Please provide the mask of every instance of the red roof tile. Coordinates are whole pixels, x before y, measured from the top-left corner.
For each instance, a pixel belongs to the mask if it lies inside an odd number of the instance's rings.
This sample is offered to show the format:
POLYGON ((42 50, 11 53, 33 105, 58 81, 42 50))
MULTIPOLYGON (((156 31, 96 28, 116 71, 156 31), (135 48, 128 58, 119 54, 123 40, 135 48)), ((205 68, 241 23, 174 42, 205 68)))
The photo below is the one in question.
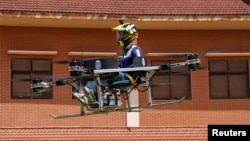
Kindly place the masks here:
POLYGON ((203 141, 207 141, 207 127, 143 127, 137 128, 115 127, 58 127, 56 128, 0 128, 0 140, 9 141, 35 141, 33 140, 40 141, 69 141, 86 140, 91 141, 91 140, 95 141, 99 140, 116 141, 126 140, 127 141, 131 140, 135 141, 141 141, 164 140, 173 140, 192 141, 196 140, 203 141))
POLYGON ((0 0, 0 11, 22 11, 45 12, 73 13, 96 14, 107 14, 130 15, 160 15, 193 14, 191 15, 202 14, 208 15, 217 14, 239 14, 241 15, 250 14, 250 0, 195 0, 0 0))

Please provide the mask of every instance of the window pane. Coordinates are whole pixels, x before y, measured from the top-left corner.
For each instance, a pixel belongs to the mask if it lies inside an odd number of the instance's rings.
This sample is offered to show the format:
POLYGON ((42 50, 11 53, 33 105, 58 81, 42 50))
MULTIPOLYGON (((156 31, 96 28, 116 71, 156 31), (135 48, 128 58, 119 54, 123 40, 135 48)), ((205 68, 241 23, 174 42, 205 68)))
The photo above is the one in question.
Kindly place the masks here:
POLYGON ((240 98, 247 97, 248 92, 247 83, 247 79, 246 75, 230 75, 230 83, 229 81, 230 87, 230 96, 234 98, 240 98))
MULTIPOLYGON (((32 98, 36 98, 34 99, 38 98, 43 99, 43 98, 45 99, 52 98, 52 88, 44 88, 43 87, 42 92, 38 93, 32 91, 32 98)), ((33 73, 32 76, 32 78, 39 78, 43 81, 41 82, 50 82, 52 81, 52 77, 49 76, 52 74, 48 73, 33 73)))
POLYGON ((167 61, 152 61, 151 64, 151 66, 158 66, 163 65, 169 62, 167 61))
MULTIPOLYGON (((165 85, 161 86, 153 87, 151 88, 152 94, 153 99, 165 99, 170 98, 170 94, 169 85, 165 85)), ((160 83, 168 83, 169 81, 169 76, 167 75, 157 75, 153 77, 152 82, 153 86, 155 83, 156 85, 160 83)))
MULTIPOLYGON (((16 81, 18 82, 13 82, 12 85, 12 97, 15 98, 30 98, 31 96, 30 81, 16 81)), ((24 74, 14 74, 13 76, 12 74, 12 78, 17 80, 30 78, 30 75, 24 74)))
MULTIPOLYGON (((52 65, 50 64, 48 59, 34 59, 36 60, 28 59, 13 59, 11 60, 12 68, 12 79, 15 80, 26 79, 30 80, 34 78, 41 78, 43 82, 49 82, 53 79, 48 76, 51 76, 52 72, 52 65)), ((21 81, 13 81, 12 84, 12 92, 11 97, 14 98, 24 98, 28 99, 33 98, 37 98, 41 99, 46 98, 52 98, 52 89, 50 88, 43 88, 41 93, 37 93, 32 90, 30 86, 31 82, 32 81, 25 81, 27 82, 21 81)))
POLYGON ((33 73, 31 77, 33 78, 31 79, 35 78, 39 78, 42 79, 43 82, 48 82, 52 81, 52 78, 50 73, 33 73))
POLYGON ((228 97, 228 85, 227 76, 225 75, 210 75, 210 93, 212 98, 223 98, 228 97))
POLYGON ((44 91, 40 93, 36 93, 32 92, 32 98, 37 99, 48 99, 52 98, 52 94, 50 93, 52 93, 52 89, 50 88, 43 88, 42 91, 44 91))
MULTIPOLYGON (((174 67, 169 70, 162 71, 158 72, 154 78, 152 80, 153 84, 162 83, 166 83, 167 85, 155 87, 156 88, 152 88, 152 95, 153 99, 176 99, 185 96, 188 98, 190 98, 190 73, 187 73, 185 72, 188 72, 188 67, 184 66, 180 66, 178 67, 174 67), (185 73, 187 74, 184 75, 182 74, 185 73)), ((157 66, 162 65, 168 63, 176 63, 183 62, 183 60, 179 60, 177 61, 152 61, 151 64, 153 67, 154 65, 157 66)))
MULTIPOLYGON (((188 72, 189 71, 187 66, 181 66, 179 67, 175 67, 171 68, 171 72, 188 72)), ((181 61, 173 61, 170 63, 174 63, 179 62, 181 61)))
POLYGON ((35 71, 50 71, 51 69, 51 65, 48 60, 32 60, 32 70, 35 71))
POLYGON ((17 71, 15 70, 22 71, 30 71, 31 69, 31 64, 29 59, 12 59, 11 63, 12 71, 17 71))
POLYGON ((209 61, 209 71, 212 72, 227 72, 227 62, 225 61, 209 61))
POLYGON ((180 98, 184 96, 187 98, 190 96, 188 96, 189 92, 189 76, 185 75, 180 75, 178 76, 172 76, 171 87, 172 85, 172 98, 180 98))
POLYGON ((229 63, 229 72, 237 72, 235 73, 240 72, 247 72, 247 61, 245 60, 230 60, 229 63))
POLYGON ((249 78, 248 71, 248 61, 246 60, 240 59, 236 60, 223 60, 209 61, 210 79, 210 96, 213 98, 248 98, 249 96, 249 82, 248 76, 249 78), (220 71, 224 69, 224 68, 228 68, 227 71, 220 71))

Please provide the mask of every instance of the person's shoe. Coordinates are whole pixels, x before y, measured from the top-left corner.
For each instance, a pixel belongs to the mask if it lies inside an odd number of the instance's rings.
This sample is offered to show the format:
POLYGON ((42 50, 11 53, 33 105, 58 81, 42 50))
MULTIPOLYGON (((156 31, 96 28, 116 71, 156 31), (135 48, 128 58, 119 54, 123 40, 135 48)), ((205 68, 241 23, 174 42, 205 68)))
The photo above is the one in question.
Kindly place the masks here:
POLYGON ((85 90, 83 90, 85 95, 88 99, 89 104, 94 103, 98 100, 96 99, 97 95, 94 91, 93 89, 90 89, 87 87, 82 88, 85 90))
POLYGON ((83 104, 87 104, 88 102, 88 101, 85 95, 80 93, 73 92, 72 94, 77 100, 83 104))

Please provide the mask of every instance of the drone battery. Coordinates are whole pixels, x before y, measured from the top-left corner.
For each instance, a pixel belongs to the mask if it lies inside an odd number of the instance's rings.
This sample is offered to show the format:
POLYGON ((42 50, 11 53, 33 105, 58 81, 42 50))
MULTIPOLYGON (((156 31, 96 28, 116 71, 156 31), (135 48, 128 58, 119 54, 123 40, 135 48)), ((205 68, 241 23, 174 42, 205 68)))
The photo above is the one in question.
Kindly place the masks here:
MULTIPOLYGON (((90 70, 108 69, 117 69, 118 67, 118 63, 116 59, 115 58, 111 58, 107 57, 105 58, 95 58, 85 59, 81 60, 81 65, 82 63, 83 68, 90 70)), ((107 73, 99 75, 100 79, 110 79, 115 78, 117 77, 119 73, 114 72, 112 73, 107 73)))
POLYGON ((110 107, 111 106, 115 106, 116 104, 116 96, 112 95, 110 95, 108 96, 109 102, 110 107))
POLYGON ((95 58, 85 59, 81 60, 81 64, 82 64, 84 68, 93 69, 93 70, 96 69, 111 69, 118 68, 118 63, 116 59, 114 58, 110 58, 106 57, 108 58, 95 58))
POLYGON ((108 105, 108 99, 107 94, 104 94, 103 98, 102 96, 103 100, 103 105, 108 105))
MULTIPOLYGON (((102 69, 111 69, 118 68, 118 63, 116 59, 112 58, 90 58, 86 59, 72 59, 72 61, 70 63, 69 69, 71 77, 72 76, 79 76, 83 74, 83 73, 88 75, 89 74, 93 73, 93 70, 102 69)), ((110 77, 110 74, 104 74, 99 76, 102 78, 103 75, 103 77, 107 77, 107 75, 109 79, 110 77)), ((113 76, 113 75, 111 76, 112 78, 113 76)))
POLYGON ((106 92, 102 97, 103 105, 106 106, 120 106, 121 102, 120 101, 120 97, 117 95, 109 93, 111 92, 106 92))

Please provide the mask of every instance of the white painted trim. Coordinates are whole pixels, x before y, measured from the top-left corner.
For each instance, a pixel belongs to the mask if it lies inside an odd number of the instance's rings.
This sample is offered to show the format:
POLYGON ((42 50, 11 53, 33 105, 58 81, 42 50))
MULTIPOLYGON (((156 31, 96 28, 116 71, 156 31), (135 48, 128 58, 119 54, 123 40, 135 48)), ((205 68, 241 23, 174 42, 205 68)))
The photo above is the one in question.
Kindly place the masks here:
MULTIPOLYGON (((127 127, 138 127, 141 125, 139 124, 140 122, 139 112, 127 112, 127 127)), ((137 90, 133 90, 130 94, 130 100, 131 106, 139 106, 139 92, 137 90)), ((136 110, 140 110, 138 109, 133 109, 136 110)))

